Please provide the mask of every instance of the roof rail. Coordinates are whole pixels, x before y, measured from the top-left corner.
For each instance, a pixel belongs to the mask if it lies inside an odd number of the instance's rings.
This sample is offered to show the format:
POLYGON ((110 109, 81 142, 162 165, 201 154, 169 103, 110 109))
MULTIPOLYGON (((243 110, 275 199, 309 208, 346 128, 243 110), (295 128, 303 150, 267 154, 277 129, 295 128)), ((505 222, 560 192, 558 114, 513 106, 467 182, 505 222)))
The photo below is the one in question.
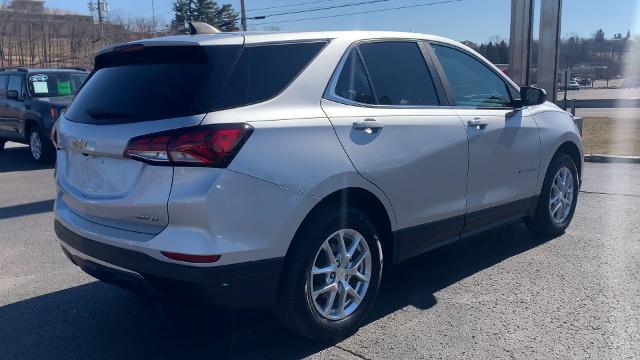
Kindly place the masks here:
POLYGON ((60 69, 71 70, 86 71, 84 72, 89 71, 81 67, 60 67, 60 69))
POLYGON ((17 67, 10 67, 6 68, 0 68, 0 71, 4 71, 13 70, 21 72, 28 72, 28 70, 27 68, 17 67))
POLYGON ((209 24, 202 22, 191 22, 189 23, 190 33, 191 35, 202 34, 214 34, 222 32, 218 29, 209 24))

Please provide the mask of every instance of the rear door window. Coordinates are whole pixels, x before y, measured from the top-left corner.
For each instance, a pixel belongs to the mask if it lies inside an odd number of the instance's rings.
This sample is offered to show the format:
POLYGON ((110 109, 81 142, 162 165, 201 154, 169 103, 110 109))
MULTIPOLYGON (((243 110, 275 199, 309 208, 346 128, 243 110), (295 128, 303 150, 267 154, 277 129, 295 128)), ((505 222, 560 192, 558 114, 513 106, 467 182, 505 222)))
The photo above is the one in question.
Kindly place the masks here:
POLYGON ((362 55, 364 63, 370 77, 374 92, 377 98, 377 104, 384 105, 417 106, 440 105, 434 83, 418 44, 414 42, 391 41, 389 42, 377 42, 365 43, 358 46, 362 55))
POLYGON ((357 50, 352 48, 343 66, 334 90, 335 95, 344 99, 364 104, 376 104, 376 100, 374 96, 365 71, 357 50))
POLYGON ((215 106, 215 109, 224 109, 247 105, 267 100, 275 96, 285 89, 324 46, 326 42, 320 42, 258 45, 246 46, 242 51, 237 63, 215 106))

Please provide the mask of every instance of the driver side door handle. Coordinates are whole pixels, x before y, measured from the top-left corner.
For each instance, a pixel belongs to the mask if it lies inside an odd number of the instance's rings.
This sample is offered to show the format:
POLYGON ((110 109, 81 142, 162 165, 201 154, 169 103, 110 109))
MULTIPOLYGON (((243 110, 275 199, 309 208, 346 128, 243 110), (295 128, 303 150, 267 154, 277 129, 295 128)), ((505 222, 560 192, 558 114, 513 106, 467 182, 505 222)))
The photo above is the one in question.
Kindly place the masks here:
POLYGON ((468 127, 471 128, 475 128, 479 130, 481 130, 485 129, 488 125, 488 123, 484 121, 480 118, 474 118, 473 120, 469 120, 468 123, 468 127))
POLYGON ((383 128, 385 124, 381 122, 371 118, 367 118, 362 121, 357 121, 353 123, 353 129, 358 130, 363 130, 366 132, 370 133, 374 131, 376 131, 383 128))

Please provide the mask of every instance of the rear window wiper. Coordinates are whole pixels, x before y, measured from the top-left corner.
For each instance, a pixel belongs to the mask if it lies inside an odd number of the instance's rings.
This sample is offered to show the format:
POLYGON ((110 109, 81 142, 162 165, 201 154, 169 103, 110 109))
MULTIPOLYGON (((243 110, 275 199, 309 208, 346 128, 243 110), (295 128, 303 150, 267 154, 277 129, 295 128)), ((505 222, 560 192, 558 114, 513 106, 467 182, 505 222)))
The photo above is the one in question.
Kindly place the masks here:
POLYGON ((95 120, 110 119, 132 119, 137 117, 137 115, 131 114, 114 112, 107 110, 94 109, 90 109, 85 112, 95 120))

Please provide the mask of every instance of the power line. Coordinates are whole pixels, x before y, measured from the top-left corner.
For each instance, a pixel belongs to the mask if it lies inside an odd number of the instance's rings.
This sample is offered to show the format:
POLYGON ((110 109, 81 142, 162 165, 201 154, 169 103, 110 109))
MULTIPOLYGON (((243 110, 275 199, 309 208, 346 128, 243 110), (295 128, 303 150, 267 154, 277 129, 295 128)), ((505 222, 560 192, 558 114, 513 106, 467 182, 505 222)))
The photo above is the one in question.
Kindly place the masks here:
POLYGON ((312 1, 296 3, 284 5, 273 6, 258 8, 248 9, 245 11, 250 12, 264 10, 268 10, 282 8, 294 7, 299 6, 313 4, 332 2, 338 1, 340 0, 321 0, 317 1, 312 1))
POLYGON ((366 1, 359 1, 361 2, 343 4, 309 9, 303 9, 292 11, 270 14, 262 16, 257 16, 260 18, 266 18, 278 16, 296 14, 310 12, 321 11, 341 8, 350 7, 361 5, 373 4, 392 1, 393 0, 370 0, 366 1))
POLYGON ((324 19, 356 15, 367 14, 379 12, 383 12, 397 10, 429 6, 436 5, 459 2, 464 0, 445 0, 435 2, 411 5, 389 8, 357 12, 324 16, 312 17, 295 19, 289 20, 285 20, 266 22, 259 23, 253 24, 254 26, 269 25, 274 24, 294 22, 324 19))

